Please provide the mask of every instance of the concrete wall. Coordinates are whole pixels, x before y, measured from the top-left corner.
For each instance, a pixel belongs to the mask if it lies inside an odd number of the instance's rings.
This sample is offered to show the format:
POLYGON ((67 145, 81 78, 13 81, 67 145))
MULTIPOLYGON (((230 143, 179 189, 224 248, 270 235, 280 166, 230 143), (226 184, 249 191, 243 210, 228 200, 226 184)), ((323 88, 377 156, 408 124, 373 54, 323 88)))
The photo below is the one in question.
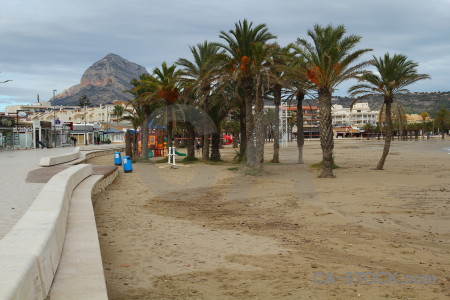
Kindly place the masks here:
POLYGON ((15 299, 46 299, 59 263, 64 242, 70 201, 74 188, 83 180, 92 174, 92 165, 80 164, 65 170, 55 175, 45 186, 24 215, 8 234, 0 242, 0 299, 4 300, 15 299))

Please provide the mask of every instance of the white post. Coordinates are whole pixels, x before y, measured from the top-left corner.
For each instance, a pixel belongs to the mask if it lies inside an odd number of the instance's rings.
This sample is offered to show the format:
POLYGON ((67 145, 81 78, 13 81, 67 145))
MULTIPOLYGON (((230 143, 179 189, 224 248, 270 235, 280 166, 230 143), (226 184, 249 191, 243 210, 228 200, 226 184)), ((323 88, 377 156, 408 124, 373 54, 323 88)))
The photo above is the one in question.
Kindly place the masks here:
POLYGON ((175 149, 177 148, 173 147, 172 146, 173 155, 172 153, 173 157, 172 158, 173 164, 171 165, 175 166, 176 164, 175 160, 176 162, 176 156, 175 149))
POLYGON ((287 147, 288 145, 288 112, 286 104, 283 102, 280 107, 280 122, 281 126, 280 127, 281 137, 281 141, 280 146, 283 147, 287 147))
POLYGON ((176 165, 176 161, 174 160, 176 160, 175 156, 176 158, 176 154, 175 152, 176 148, 174 147, 169 147, 168 156, 168 164, 172 164, 172 166, 175 166, 176 165))
POLYGON ((168 164, 171 164, 171 159, 172 147, 169 147, 168 150, 168 164))

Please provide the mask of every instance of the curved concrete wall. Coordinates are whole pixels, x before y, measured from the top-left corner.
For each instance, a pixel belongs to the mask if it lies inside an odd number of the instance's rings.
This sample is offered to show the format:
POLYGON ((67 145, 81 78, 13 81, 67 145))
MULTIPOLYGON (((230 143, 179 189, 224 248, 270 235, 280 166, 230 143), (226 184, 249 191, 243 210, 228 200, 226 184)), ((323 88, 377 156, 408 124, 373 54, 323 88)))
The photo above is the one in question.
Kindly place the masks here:
POLYGON ((92 174, 92 165, 80 164, 65 170, 57 174, 47 183, 24 215, 8 234, 0 242, 0 299, 4 300, 11 299, 46 299, 60 260, 65 237, 70 198, 75 187, 84 179, 92 174))
POLYGON ((40 162, 40 166, 51 166, 68 162, 78 159, 81 155, 79 147, 76 147, 73 152, 67 154, 57 155, 59 156, 45 157, 41 158, 40 162))

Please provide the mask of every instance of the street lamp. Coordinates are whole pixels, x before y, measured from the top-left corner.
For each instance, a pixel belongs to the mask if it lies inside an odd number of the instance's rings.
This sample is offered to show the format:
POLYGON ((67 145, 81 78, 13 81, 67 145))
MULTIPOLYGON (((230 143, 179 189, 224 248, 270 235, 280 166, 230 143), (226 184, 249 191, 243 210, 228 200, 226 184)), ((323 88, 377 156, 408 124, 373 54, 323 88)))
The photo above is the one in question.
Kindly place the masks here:
POLYGON ((87 118, 86 111, 86 106, 87 106, 85 102, 84 109, 84 115, 85 127, 84 125, 85 129, 85 144, 87 147, 88 143, 87 130, 87 123, 86 116, 87 118))
MULTIPOLYGON (((56 148, 56 111, 54 106, 53 109, 54 114, 53 123, 53 136, 54 144, 54 148, 56 148)), ((57 90, 55 88, 53 91, 53 102, 55 99, 55 94, 57 90)))

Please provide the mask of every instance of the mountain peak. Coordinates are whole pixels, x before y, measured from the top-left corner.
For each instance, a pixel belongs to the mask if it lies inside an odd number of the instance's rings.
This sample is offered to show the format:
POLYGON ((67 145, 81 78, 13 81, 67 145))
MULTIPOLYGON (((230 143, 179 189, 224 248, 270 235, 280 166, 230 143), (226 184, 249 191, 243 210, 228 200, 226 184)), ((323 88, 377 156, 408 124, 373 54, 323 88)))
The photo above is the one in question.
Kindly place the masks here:
POLYGON ((93 105, 105 104, 117 100, 129 100, 133 97, 128 93, 124 92, 132 87, 130 81, 138 78, 143 74, 147 73, 146 69, 142 66, 131 62, 123 58, 116 54, 110 53, 96 62, 87 69, 82 76, 79 84, 71 87, 56 96, 56 99, 51 101, 52 105, 78 105, 81 96, 86 95, 91 101, 93 105))

